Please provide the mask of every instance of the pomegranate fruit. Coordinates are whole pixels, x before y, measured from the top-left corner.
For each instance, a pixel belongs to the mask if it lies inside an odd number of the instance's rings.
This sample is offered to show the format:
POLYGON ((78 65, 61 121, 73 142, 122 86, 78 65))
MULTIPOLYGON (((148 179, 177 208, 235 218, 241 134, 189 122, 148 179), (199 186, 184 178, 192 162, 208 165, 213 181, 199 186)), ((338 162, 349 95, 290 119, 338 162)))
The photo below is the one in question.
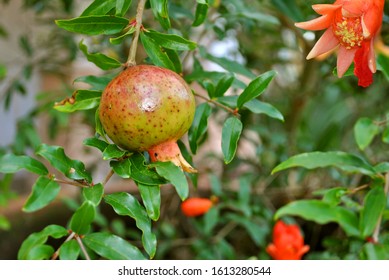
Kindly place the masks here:
POLYGON ((188 217, 194 217, 202 215, 209 211, 209 210, 213 205, 213 201, 210 199, 206 198, 192 197, 194 198, 189 198, 184 201, 181 205, 181 209, 184 215, 188 217))
POLYGON ((115 144, 129 151, 148 151, 151 161, 170 161, 189 173, 197 171, 184 159, 176 142, 187 132, 193 121, 195 110, 195 100, 190 88, 180 76, 171 70, 151 65, 136 65, 125 69, 109 83, 103 92, 99 109, 99 116, 103 127, 107 134, 115 144))

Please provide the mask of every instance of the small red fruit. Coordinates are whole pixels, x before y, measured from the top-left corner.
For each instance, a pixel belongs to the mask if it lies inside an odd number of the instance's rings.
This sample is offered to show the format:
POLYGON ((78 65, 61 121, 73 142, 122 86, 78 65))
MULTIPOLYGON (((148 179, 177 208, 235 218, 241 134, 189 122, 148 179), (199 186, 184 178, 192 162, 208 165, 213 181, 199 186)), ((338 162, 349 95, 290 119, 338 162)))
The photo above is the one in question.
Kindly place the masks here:
POLYGON ((148 151, 151 161, 171 161, 189 173, 197 171, 184 159, 176 142, 187 132, 193 121, 195 110, 195 101, 191 90, 182 77, 170 70, 152 65, 138 65, 129 67, 124 70, 108 84, 102 95, 99 110, 99 115, 103 128, 114 143, 123 148, 130 151, 148 151))
POLYGON ((193 217, 202 215, 209 211, 209 209, 213 206, 213 202, 211 199, 205 198, 199 198, 195 197, 193 198, 189 198, 182 203, 181 205, 181 209, 185 216, 189 217, 193 217))

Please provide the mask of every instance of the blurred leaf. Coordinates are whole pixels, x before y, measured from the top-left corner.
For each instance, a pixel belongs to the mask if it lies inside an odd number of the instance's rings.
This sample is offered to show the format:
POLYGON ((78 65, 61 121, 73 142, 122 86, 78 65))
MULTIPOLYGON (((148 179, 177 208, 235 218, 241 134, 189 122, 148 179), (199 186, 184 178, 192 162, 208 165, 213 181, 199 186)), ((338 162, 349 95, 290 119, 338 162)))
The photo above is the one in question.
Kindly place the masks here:
POLYGON ((106 142, 95 137, 90 137, 92 138, 88 138, 84 139, 83 143, 84 145, 94 147, 98 149, 102 152, 104 151, 109 144, 106 142))
POLYGON ((374 167, 375 172, 378 173, 384 173, 389 172, 389 162, 383 162, 381 163, 380 163, 375 166, 374 167))
POLYGON ((123 239, 118 236, 108 233, 97 232, 95 233, 87 234, 83 239, 84 244, 101 256, 108 259, 113 260, 145 260, 145 258, 138 248, 134 246, 127 241, 123 239))
POLYGON ((101 96, 102 92, 101 91, 87 90, 76 90, 71 98, 67 98, 55 104, 54 108, 59 111, 69 113, 74 112, 80 110, 87 110, 95 108, 99 106, 101 96))
POLYGON ((169 161, 170 162, 157 162, 153 164, 156 168, 157 173, 162 177, 168 180, 175 188, 177 192, 177 193, 183 202, 188 196, 189 192, 189 188, 187 180, 184 173, 181 169, 181 168, 177 166, 173 163, 169 161))
POLYGON ((203 139, 201 139, 207 131, 208 121, 208 119, 212 112, 212 110, 211 106, 207 103, 203 103, 197 106, 193 122, 188 132, 189 145, 191 150, 193 154, 197 153, 198 146, 200 142, 203 139))
POLYGON ((0 65, 0 80, 4 79, 7 75, 7 69, 5 65, 1 64, 0 65))
POLYGON ((253 99, 246 103, 245 103, 243 107, 246 108, 255 114, 264 114, 275 119, 277 119, 284 122, 284 118, 280 111, 279 111, 272 105, 268 103, 262 102, 256 99, 253 99))
POLYGON ((6 231, 11 229, 11 225, 9 221, 5 216, 1 215, 0 216, 0 230, 4 230, 6 231))
POLYGON ((217 207, 211 207, 205 214, 203 218, 204 222, 204 226, 203 229, 202 229, 205 235, 210 235, 215 227, 219 221, 219 208, 217 207))
POLYGON ((354 133, 355 139, 359 148, 359 149, 363 150, 368 147, 374 138, 379 132, 379 128, 371 119, 367 118, 360 118, 357 122, 354 127, 354 133))
POLYGON ((112 79, 111 77, 107 77, 103 76, 99 77, 90 75, 89 76, 85 76, 79 77, 73 81, 76 82, 81 82, 86 83, 92 86, 91 90, 100 91, 102 92, 108 84, 112 79))
POLYGON ((0 156, 0 172, 3 173, 15 173, 21 169, 25 169, 31 172, 35 173, 39 175, 45 175, 49 174, 47 169, 42 163, 35 159, 28 156, 19 156, 12 154, 6 154, 0 156))
POLYGON ((103 137, 106 142, 108 142, 108 140, 106 138, 106 134, 104 129, 101 123, 99 115, 99 107, 98 107, 95 112, 95 127, 96 133, 97 133, 103 137))
POLYGON ((270 0, 277 9, 279 11, 285 15, 286 15, 294 21, 296 22, 303 21, 304 19, 297 5, 295 0, 290 0, 287 2, 286 2, 282 0, 270 0))
POLYGON ((75 160, 70 159, 65 153, 63 147, 57 146, 50 146, 45 144, 41 144, 36 153, 44 158, 49 161, 52 166, 61 172, 67 177, 74 180, 86 180, 89 184, 92 180, 91 175, 87 172, 84 165, 81 161, 75 160))
POLYGON ((376 226, 379 221, 380 217, 383 212, 385 208, 387 199, 384 191, 383 186, 378 186, 373 188, 369 191, 365 197, 364 201, 364 205, 362 209, 359 227, 361 231, 363 238, 371 236, 376 226))
POLYGON ((160 215, 161 199, 160 190, 160 186, 153 186, 138 184, 138 188, 140 192, 144 206, 145 206, 148 215, 152 220, 156 221, 158 220, 160 215))
POLYGON ((204 22, 207 17, 208 9, 209 5, 208 4, 208 0, 197 0, 197 4, 195 14, 195 20, 191 25, 196 27, 200 25, 204 22))
POLYGON ((30 234, 23 242, 18 252, 18 257, 17 255, 18 260, 24 260, 28 259, 29 255, 31 255, 30 252, 32 249, 33 251, 36 246, 42 245, 46 242, 49 236, 54 237, 52 238, 58 239, 68 235, 68 233, 67 229, 61 226, 57 225, 47 225, 42 231, 30 234))
POLYGON ((116 16, 125 16, 125 15, 129 9, 131 5, 132 1, 133 0, 116 0, 116 16))
POLYGON ((58 26, 68 31, 88 35, 111 35, 116 34, 123 30, 128 24, 129 20, 125 18, 109 15, 104 15, 102 16, 87 16, 79 17, 71 19, 63 20, 57 20, 55 21, 58 26))
POLYGON ((28 212, 32 212, 43 208, 55 199, 58 194, 60 190, 60 185, 52 179, 42 176, 37 179, 35 183, 32 187, 32 191, 28 198, 23 207, 23 211, 28 212))
POLYGON ((268 86, 274 77, 275 77, 276 73, 275 71, 271 70, 259 76, 255 79, 251 81, 249 85, 246 88, 239 96, 237 103, 237 107, 240 108, 246 103, 262 94, 264 91, 268 86))
POLYGON ((116 174, 117 174, 121 177, 127 179, 131 177, 131 161, 129 158, 125 158, 125 159, 118 161, 112 161, 111 160, 110 165, 116 174))
POLYGON ((136 153, 130 157, 131 165, 131 178, 138 183, 146 185, 158 185, 165 184, 166 180, 158 175, 157 172, 147 167, 145 163, 145 159, 143 155, 139 153, 136 153))
POLYGON ((157 242, 156 237, 151 230, 151 221, 145 209, 141 205, 138 200, 128 193, 122 192, 119 192, 111 194, 105 196, 104 199, 106 203, 110 204, 118 215, 129 216, 136 221, 136 225, 142 232, 142 242, 145 249, 151 259, 155 255, 157 242))
POLYGON ((90 226, 93 221, 95 217, 96 211, 95 207, 93 203, 87 200, 83 202, 83 203, 76 211, 73 215, 70 221, 70 229, 74 232, 75 232, 79 235, 83 235, 89 232, 90 226))
POLYGON ((360 236, 358 225, 358 219, 355 213, 345 208, 338 206, 333 206, 325 202, 318 200, 301 200, 297 201, 294 201, 280 208, 275 214, 274 218, 278 219, 284 216, 291 215, 300 217, 306 220, 315 222, 319 224, 325 224, 330 222, 334 222, 338 223, 349 236, 360 236))
POLYGON ((168 11, 168 0, 150 0, 151 9, 152 9, 154 15, 164 29, 168 30, 171 26, 168 11))
POLYGON ((143 32, 144 35, 151 38, 155 43, 161 47, 174 50, 181 51, 187 51, 195 49, 197 46, 197 44, 182 37, 175 34, 169 34, 161 33, 151 29, 146 30, 148 31, 143 32))
POLYGON ((90 187, 84 188, 82 189, 82 193, 84 198, 95 206, 98 206, 104 194, 104 186, 100 183, 98 184, 96 184, 90 187))
POLYGON ((369 260, 387 260, 389 257, 389 251, 381 244, 377 244, 367 243, 363 246, 363 250, 366 255, 366 258, 369 260))
POLYGON ((101 15, 105 15, 109 13, 110 11, 116 7, 116 0, 94 0, 83 12, 81 15, 82 16, 101 15))
POLYGON ((272 170, 272 174, 289 168, 296 167, 303 167, 309 169, 314 169, 316 168, 333 166, 347 172, 355 172, 360 173, 371 176, 375 175, 375 171, 373 167, 363 159, 354 155, 343 152, 337 151, 332 152, 317 152, 305 153, 301 154, 291 157, 285 161, 278 165, 272 170))
POLYGON ((389 144, 389 127, 386 127, 383 132, 382 135, 382 141, 387 144, 389 144))
POLYGON ((151 60, 156 66, 163 67, 169 69, 173 71, 175 70, 175 66, 174 65, 166 53, 161 48, 159 44, 149 37, 143 32, 141 32, 140 35, 141 40, 145 50, 147 54, 151 60))
POLYGON ((31 57, 33 54, 34 50, 31 44, 29 37, 28 37, 24 35, 19 38, 19 43, 21 48, 24 52, 27 57, 31 57))
POLYGON ((108 70, 118 68, 122 66, 122 64, 118 61, 117 60, 106 55, 101 53, 89 53, 88 50, 88 46, 83 43, 82 39, 79 44, 79 47, 87 59, 89 61, 93 63, 98 67, 103 70, 108 70))
POLYGON ((226 120, 223 126, 222 131, 222 137, 221 144, 222 150, 224 157, 224 162, 227 164, 231 162, 235 156, 236 151, 238 146, 238 143, 243 127, 242 123, 238 118, 234 117, 230 117, 230 118, 226 120))
POLYGON ((119 158, 123 157, 126 153, 126 151, 124 151, 117 147, 117 145, 113 144, 108 144, 106 148, 104 149, 103 154, 103 160, 107 160, 119 158))
POLYGON ((336 205, 340 204, 342 196, 343 196, 347 193, 347 189, 343 187, 335 187, 337 188, 332 188, 328 190, 325 190, 325 192, 322 201, 332 206, 336 206, 336 205))
POLYGON ((383 72, 386 79, 389 80, 389 57, 381 53, 377 55, 377 69, 381 70, 383 72))
POLYGON ((59 256, 60 260, 77 260, 80 253, 80 248, 78 242, 74 239, 73 239, 66 242, 60 247, 59 256))

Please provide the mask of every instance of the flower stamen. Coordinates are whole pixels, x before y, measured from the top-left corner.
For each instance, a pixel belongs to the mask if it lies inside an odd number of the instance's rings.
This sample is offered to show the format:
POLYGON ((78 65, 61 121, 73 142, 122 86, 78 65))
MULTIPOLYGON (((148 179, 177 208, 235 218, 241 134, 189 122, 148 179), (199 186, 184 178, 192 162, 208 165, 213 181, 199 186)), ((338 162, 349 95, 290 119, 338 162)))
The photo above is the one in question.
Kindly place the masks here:
POLYGON ((339 39, 340 44, 344 46, 345 48, 349 50, 356 47, 360 47, 364 39, 362 27, 360 18, 342 17, 340 21, 336 20, 333 25, 333 32, 335 36, 339 39))

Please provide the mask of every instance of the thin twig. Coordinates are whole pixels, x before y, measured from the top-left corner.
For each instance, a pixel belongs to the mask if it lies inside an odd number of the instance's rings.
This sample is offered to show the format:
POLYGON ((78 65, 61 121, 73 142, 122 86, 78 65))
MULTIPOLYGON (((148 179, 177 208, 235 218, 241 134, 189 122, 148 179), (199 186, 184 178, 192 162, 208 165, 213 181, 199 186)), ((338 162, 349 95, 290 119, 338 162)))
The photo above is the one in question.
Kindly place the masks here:
POLYGON ((90 186, 86 185, 73 181, 70 181, 58 179, 55 178, 54 181, 58 183, 70 185, 79 187, 84 188, 86 188, 90 186))
POLYGON ((132 42, 130 47, 128 59, 126 63, 126 67, 132 66, 136 65, 136 56, 137 48, 140 32, 140 30, 142 26, 142 19, 144 8, 146 1, 147 0, 139 0, 138 7, 137 5, 136 20, 135 31, 134 33, 132 42))
POLYGON ((110 179, 114 173, 113 169, 112 168, 105 178, 102 184, 103 184, 104 187, 106 184, 110 179))
POLYGON ((76 235, 75 238, 77 241, 84 255, 86 260, 91 260, 86 250, 84 245, 83 244, 81 239, 79 235, 76 235))
POLYGON ((59 255, 60 249, 62 246, 64 244, 72 239, 73 239, 76 234, 75 232, 72 232, 63 243, 56 251, 52 256, 51 260, 55 260, 57 259, 59 255))
POLYGON ((349 194, 355 194, 355 193, 368 187, 369 187, 369 184, 364 184, 364 185, 351 189, 353 190, 348 191, 349 194))
POLYGON ((240 115, 236 109, 235 110, 228 107, 214 100, 208 98, 199 94, 194 92, 193 94, 198 97, 202 99, 219 107, 236 116, 239 117, 240 115))
POLYGON ((224 227, 220 230, 214 238, 215 241, 217 242, 226 237, 238 224, 235 222, 231 221, 224 227))
MULTIPOLYGON (((382 214, 382 212, 378 220, 372 236, 374 244, 375 243, 377 243, 379 239, 379 234, 381 226, 382 214)), ((385 176, 385 181, 384 192, 386 196, 389 192, 389 171, 385 176)))

